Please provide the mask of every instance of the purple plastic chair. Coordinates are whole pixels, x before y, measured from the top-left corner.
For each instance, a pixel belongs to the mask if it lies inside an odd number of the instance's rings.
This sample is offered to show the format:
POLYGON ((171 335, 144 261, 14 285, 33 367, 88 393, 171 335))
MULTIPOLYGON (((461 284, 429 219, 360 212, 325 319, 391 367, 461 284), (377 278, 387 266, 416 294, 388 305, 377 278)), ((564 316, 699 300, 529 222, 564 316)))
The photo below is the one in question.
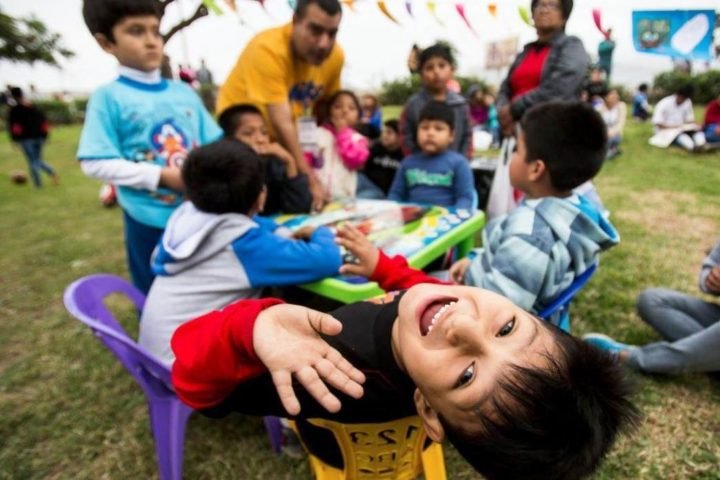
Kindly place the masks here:
MULTIPOLYGON (((151 423, 161 480, 182 480, 184 440, 187 422, 193 410, 181 402, 171 387, 171 376, 169 368, 157 360, 130 337, 103 303, 108 295, 119 293, 126 295, 134 304, 139 311, 143 309, 146 297, 125 279, 109 274, 95 274, 78 279, 65 289, 64 304, 69 313, 91 328, 93 332, 111 351, 141 387, 147 399, 151 423)), ((280 453, 280 440, 279 421, 265 420, 273 449, 276 453, 280 453)))

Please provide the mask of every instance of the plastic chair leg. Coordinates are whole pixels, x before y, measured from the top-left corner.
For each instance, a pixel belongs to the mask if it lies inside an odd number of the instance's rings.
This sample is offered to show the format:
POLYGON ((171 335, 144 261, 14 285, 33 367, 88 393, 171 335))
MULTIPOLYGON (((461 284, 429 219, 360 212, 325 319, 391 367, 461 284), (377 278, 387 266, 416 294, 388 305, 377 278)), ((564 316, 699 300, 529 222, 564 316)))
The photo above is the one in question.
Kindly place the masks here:
POLYGON ((279 418, 274 416, 264 416, 263 419, 266 430, 268 434, 273 452, 277 454, 281 454, 282 436, 282 426, 279 418))
POLYGON ((568 333, 571 333, 570 328, 571 328, 570 323, 569 311, 565 310, 562 314, 560 318, 559 327, 562 330, 568 333))
POLYGON ((421 453, 425 480, 447 480, 443 453, 441 445, 437 443, 434 443, 421 453))
POLYGON ((152 430, 155 441, 155 448, 161 480, 182 480, 185 431, 188 420, 193 411, 174 397, 165 399, 152 399, 149 403, 149 410, 152 430))

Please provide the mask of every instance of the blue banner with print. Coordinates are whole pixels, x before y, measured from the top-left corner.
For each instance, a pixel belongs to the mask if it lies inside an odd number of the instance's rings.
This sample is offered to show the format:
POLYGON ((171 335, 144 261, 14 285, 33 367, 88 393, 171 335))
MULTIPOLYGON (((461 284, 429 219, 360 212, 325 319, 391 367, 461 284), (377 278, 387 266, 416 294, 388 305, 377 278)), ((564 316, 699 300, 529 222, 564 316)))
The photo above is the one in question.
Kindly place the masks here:
POLYGON ((713 33, 715 22, 715 12, 711 10, 669 10, 665 11, 634 11, 632 15, 633 31, 633 40, 635 49, 640 52, 688 59, 711 60, 713 53, 713 33))

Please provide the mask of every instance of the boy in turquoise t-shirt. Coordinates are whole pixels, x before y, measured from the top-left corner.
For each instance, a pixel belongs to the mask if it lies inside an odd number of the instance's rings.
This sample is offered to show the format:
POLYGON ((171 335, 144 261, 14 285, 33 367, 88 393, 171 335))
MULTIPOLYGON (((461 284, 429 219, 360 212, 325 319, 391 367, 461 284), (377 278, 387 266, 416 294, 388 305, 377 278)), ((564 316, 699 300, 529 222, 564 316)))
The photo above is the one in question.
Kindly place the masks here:
POLYGON ((77 156, 86 175, 118 186, 118 199, 124 215, 124 232, 127 258, 133 284, 146 294, 154 278, 149 260, 170 215, 181 202, 184 188, 179 168, 190 149, 220 138, 222 132, 192 89, 181 82, 168 81, 159 75, 163 54, 163 41, 159 31, 160 14, 156 0, 84 0, 83 11, 85 23, 102 49, 119 61, 119 77, 95 91, 89 101, 77 156))

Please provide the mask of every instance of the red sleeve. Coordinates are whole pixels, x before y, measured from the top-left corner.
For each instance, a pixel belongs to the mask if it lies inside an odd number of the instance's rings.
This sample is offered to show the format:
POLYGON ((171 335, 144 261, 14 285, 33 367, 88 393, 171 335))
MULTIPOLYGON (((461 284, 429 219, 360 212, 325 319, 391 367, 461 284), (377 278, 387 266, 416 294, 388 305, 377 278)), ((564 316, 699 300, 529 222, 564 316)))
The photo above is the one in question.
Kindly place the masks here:
POLYGON ((256 318, 262 310, 281 303, 281 300, 268 298, 255 300, 242 300, 234 303, 219 311, 214 311, 184 324, 177 329, 171 340, 171 346, 176 358, 172 368, 172 383, 179 398, 186 404, 195 409, 209 408, 222 402, 239 383, 264 373, 265 368, 254 352, 253 343, 253 330, 256 318))
POLYGON ((710 103, 707 108, 706 112, 704 125, 707 126, 716 123, 720 123, 720 101, 717 100, 710 103))
POLYGON ((418 284, 425 283, 441 284, 446 285, 450 283, 431 276, 420 270, 410 267, 404 257, 398 255, 390 258, 380 251, 378 262, 370 280, 377 282, 383 290, 390 291, 406 289, 418 284))

